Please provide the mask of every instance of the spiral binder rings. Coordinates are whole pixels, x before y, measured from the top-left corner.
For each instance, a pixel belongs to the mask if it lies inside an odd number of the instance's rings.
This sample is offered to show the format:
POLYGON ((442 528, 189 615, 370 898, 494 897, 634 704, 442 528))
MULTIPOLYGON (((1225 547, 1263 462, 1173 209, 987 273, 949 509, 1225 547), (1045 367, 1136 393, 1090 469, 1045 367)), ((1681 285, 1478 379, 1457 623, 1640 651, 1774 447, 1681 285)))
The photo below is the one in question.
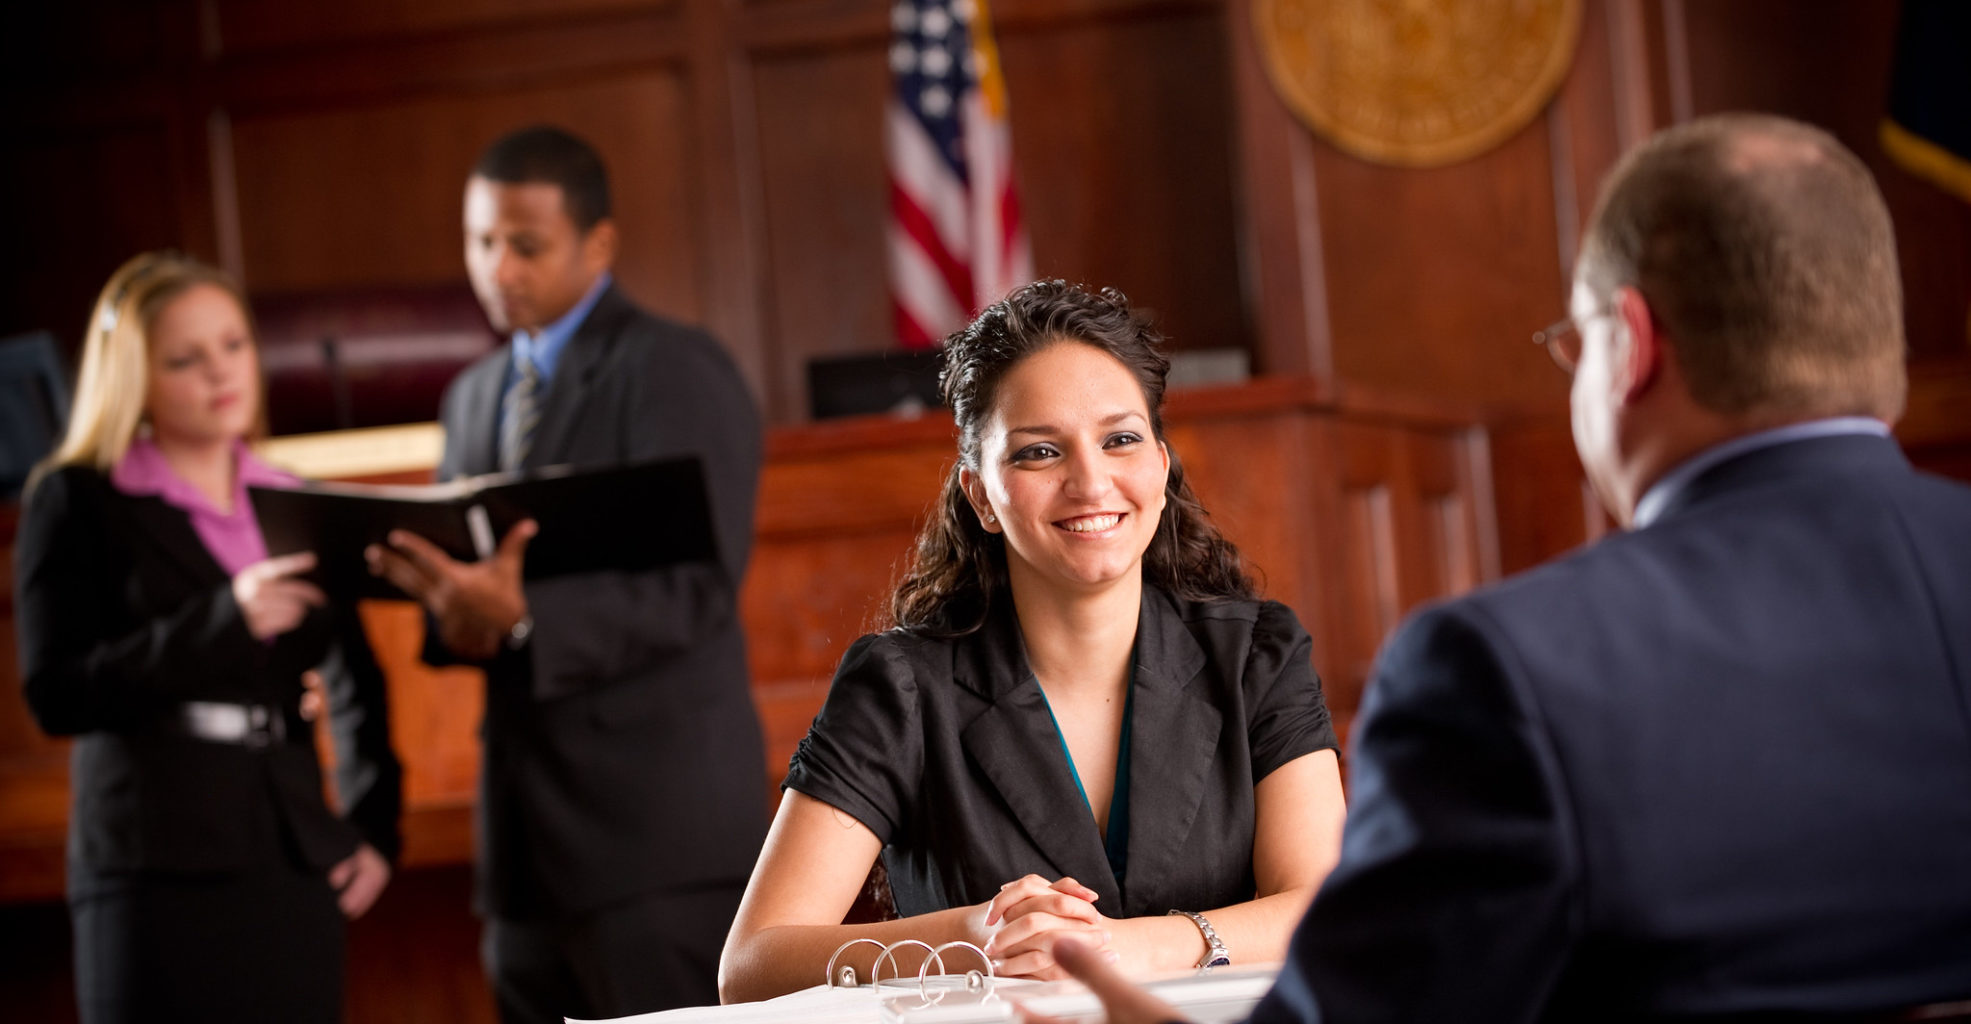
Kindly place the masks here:
MULTIPOLYGON (((1081 1024, 1099 1024, 1106 1019, 1099 1001, 1085 987, 1074 981, 1045 982, 997 976, 989 957, 977 946, 960 940, 937 946, 916 939, 887 944, 866 937, 839 945, 825 967, 823 984, 761 1002, 673 1010, 618 1019, 618 1023, 651 1024, 995 1024, 1016 1020, 1019 1008, 1081 1024), (878 951, 866 981, 842 960, 848 952, 866 945, 878 951), (922 951, 926 956, 914 976, 901 970, 897 953, 908 950, 922 951)), ((1148 991, 1201 1024, 1217 1024, 1243 1019, 1271 986, 1280 965, 1269 964, 1215 969, 1208 974, 1190 972, 1145 981, 1148 991)))
MULTIPOLYGON (((1078 981, 1044 982, 996 977, 990 957, 970 942, 954 941, 936 947, 915 939, 885 945, 872 939, 857 939, 837 947, 825 972, 827 986, 857 986, 853 969, 837 966, 844 953, 862 944, 881 950, 871 968, 871 984, 883 1024, 991 1024, 1016 1019, 1018 1008, 1075 1022, 1101 1022, 1105 1017, 1098 1000, 1078 981), (915 979, 883 976, 886 964, 894 970, 898 950, 915 947, 927 953, 915 979), (960 974, 946 965, 946 952, 970 954, 982 966, 960 974)), ((1278 964, 1179 974, 1147 981, 1145 988, 1192 1019, 1207 1024, 1243 1019, 1274 982, 1278 964)))
POLYGON ((824 972, 826 985, 837 987, 857 987, 857 979, 853 967, 837 965, 845 952, 866 944, 880 950, 870 969, 870 984, 877 997, 883 1020, 889 1024, 1011 1019, 1011 1006, 1000 999, 993 963, 981 948, 966 941, 951 941, 935 947, 921 940, 907 939, 887 945, 867 938, 848 941, 835 950, 824 972), (913 984, 897 976, 886 982, 882 976, 885 963, 896 969, 896 952, 911 947, 920 948, 926 953, 913 984), (971 953, 981 967, 958 974, 947 971, 944 956, 946 951, 971 953))

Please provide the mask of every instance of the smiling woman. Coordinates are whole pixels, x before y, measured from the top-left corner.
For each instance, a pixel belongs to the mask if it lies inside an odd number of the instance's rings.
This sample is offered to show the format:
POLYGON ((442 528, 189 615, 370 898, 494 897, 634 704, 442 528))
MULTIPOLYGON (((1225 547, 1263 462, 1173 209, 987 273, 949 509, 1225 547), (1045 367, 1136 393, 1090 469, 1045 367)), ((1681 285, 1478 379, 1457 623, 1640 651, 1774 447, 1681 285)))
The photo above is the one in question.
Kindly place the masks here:
MULTIPOLYGON (((1050 953, 1055 937, 1077 934, 1133 973, 1283 958, 1289 933, 1337 856, 1343 808, 1333 736, 1305 632, 1286 606, 1257 599, 1236 551, 1205 516, 1164 436, 1161 409, 1167 367, 1154 330, 1116 293, 1045 281, 1019 289, 946 341, 942 388, 960 429, 958 459, 891 605, 897 627, 857 641, 843 658, 825 705, 792 760, 783 801, 721 959, 722 998, 757 999, 813 984, 839 945, 856 938, 972 941, 1005 975, 1060 978, 1050 953), (866 925, 839 924, 876 857, 883 856, 903 920, 866 925)), ((872 955, 854 965, 866 978, 872 955)))

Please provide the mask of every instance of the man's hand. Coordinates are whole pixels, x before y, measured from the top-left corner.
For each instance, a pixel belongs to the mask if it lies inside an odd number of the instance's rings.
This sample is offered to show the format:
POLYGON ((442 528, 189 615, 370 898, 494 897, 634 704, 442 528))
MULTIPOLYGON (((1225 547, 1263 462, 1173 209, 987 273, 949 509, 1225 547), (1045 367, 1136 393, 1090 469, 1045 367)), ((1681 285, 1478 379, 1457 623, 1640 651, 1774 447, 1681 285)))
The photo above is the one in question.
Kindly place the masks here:
POLYGON ((505 636, 528 612, 521 583, 525 548, 539 528, 532 519, 517 523, 502 540, 493 557, 472 563, 459 562, 420 536, 404 531, 393 531, 387 536, 388 545, 371 545, 364 553, 371 574, 384 577, 426 606, 437 619, 442 641, 454 652, 469 659, 486 660, 498 654, 505 636))
POLYGON ((329 883, 338 893, 338 905, 345 917, 352 920, 360 917, 370 908, 390 880, 392 872, 388 861, 367 843, 362 843, 352 855, 332 867, 328 876, 329 883))
MULTIPOLYGON (((1086 985, 1103 1004, 1109 1024, 1162 1024, 1187 1020, 1177 1009, 1157 999, 1123 977, 1098 949, 1073 937, 1064 936, 1055 942, 1052 949, 1052 958, 1066 974, 1086 985)), ((1030 1024, 1061 1024, 1052 1018, 1022 1011, 1020 1017, 1030 1024)))
POLYGON ((317 565, 313 552, 301 552, 255 562, 245 567, 231 580, 231 590, 249 633, 257 640, 269 640, 298 626, 311 608, 321 606, 327 600, 321 590, 311 583, 293 577, 311 570, 317 565))

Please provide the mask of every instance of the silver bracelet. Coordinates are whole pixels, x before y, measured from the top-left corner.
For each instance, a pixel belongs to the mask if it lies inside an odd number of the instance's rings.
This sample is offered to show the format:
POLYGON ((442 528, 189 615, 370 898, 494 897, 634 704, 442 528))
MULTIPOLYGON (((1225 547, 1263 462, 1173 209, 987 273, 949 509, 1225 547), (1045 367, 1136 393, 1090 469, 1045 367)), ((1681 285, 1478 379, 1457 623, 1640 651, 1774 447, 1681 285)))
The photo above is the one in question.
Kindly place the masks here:
POLYGON ((1207 945, 1206 953, 1195 966, 1199 973, 1207 973, 1215 967, 1228 966, 1231 962, 1228 950, 1207 919, 1199 913, 1174 909, 1167 912, 1171 916, 1182 916, 1190 919, 1200 931, 1207 945))

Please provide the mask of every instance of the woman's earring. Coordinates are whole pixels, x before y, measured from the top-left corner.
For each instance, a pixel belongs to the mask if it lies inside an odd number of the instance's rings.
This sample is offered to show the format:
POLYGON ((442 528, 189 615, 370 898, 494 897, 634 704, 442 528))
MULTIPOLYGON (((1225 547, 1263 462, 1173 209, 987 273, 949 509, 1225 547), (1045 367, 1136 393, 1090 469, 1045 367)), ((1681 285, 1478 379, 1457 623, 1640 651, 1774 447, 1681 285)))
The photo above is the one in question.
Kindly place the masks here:
POLYGON ((985 513, 985 521, 989 524, 994 524, 998 521, 995 513, 989 511, 985 513))

